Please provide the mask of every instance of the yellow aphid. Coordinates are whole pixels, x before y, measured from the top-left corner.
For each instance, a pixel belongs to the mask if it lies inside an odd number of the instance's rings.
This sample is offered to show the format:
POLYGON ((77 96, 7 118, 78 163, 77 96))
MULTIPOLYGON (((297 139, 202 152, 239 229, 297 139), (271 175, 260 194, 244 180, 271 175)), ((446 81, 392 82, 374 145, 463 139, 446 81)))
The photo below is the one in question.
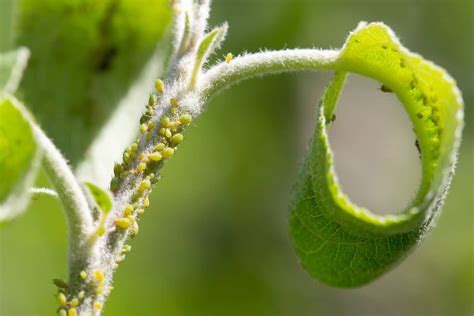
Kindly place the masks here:
POLYGON ((164 158, 168 158, 174 155, 174 149, 168 147, 163 150, 162 154, 164 158))
POLYGON ((176 145, 182 142, 184 138, 183 134, 177 133, 179 134, 176 134, 172 137, 170 141, 171 141, 171 144, 176 145))
POLYGON ((78 299, 82 300, 85 296, 85 292, 84 291, 80 291, 78 294, 78 299))
POLYGON ((159 133, 160 135, 164 135, 166 131, 166 129, 162 127, 162 128, 159 129, 159 133))
POLYGON ((175 128, 177 124, 175 121, 171 121, 168 125, 168 128, 175 128))
POLYGON ((80 276, 84 281, 87 277, 87 273, 85 271, 81 271, 80 274, 80 276))
POLYGON ((148 159, 150 159, 152 161, 160 161, 162 159, 162 155, 158 152, 154 152, 148 155, 148 159))
POLYGON ((137 167, 137 172, 143 172, 147 167, 146 163, 142 163, 144 162, 140 163, 139 163, 137 167))
POLYGON ((124 216, 130 216, 128 215, 132 214, 133 210, 134 210, 133 206, 129 205, 124 209, 124 216))
POLYGON ((144 134, 147 132, 147 125, 143 123, 143 124, 140 125, 140 131, 143 135, 144 134))
POLYGON ((161 143, 157 144, 154 148, 154 150, 159 151, 163 150, 165 148, 165 144, 161 143))
POLYGON ((143 153, 141 153, 138 158, 140 159, 138 160, 143 160, 145 158, 145 154, 143 153))
POLYGON ((138 234, 139 228, 138 224, 135 220, 132 224, 131 231, 130 230, 131 237, 135 237, 138 234))
POLYGON ((133 143, 130 147, 132 151, 136 151, 138 148, 138 143, 133 143))
POLYGON ((144 212, 144 209, 137 209, 137 214, 141 215, 144 214, 145 210, 144 212))
POLYGON ((70 306, 73 307, 77 307, 79 303, 79 300, 77 298, 73 298, 70 302, 70 306))
POLYGON ((131 221, 127 218, 117 218, 116 220, 115 218, 114 224, 118 227, 122 229, 126 229, 130 227, 131 221))
POLYGON ((161 124, 165 127, 168 127, 169 122, 170 124, 170 120, 167 116, 163 116, 161 120, 161 124))
POLYGON ((144 192, 146 190, 150 188, 151 184, 151 182, 147 179, 143 180, 140 184, 138 189, 140 192, 144 192))
POLYGON ((174 115, 176 112, 176 108, 172 107, 170 110, 170 113, 174 115))
POLYGON ((192 116, 189 114, 183 114, 181 115, 179 120, 181 124, 186 125, 192 122, 192 116))
POLYGON ((67 314, 66 310, 62 309, 58 311, 58 316, 67 316, 67 314))
POLYGON ((96 280, 100 282, 100 281, 104 280, 104 275, 102 271, 100 270, 95 270, 94 274, 96 279, 96 280))
POLYGON ((129 252, 131 250, 131 246, 129 245, 124 245, 122 249, 122 252, 129 252))
POLYGON ((148 130, 152 130, 154 128, 155 124, 155 122, 154 121, 150 121, 148 124, 148 130))
POLYGON ((102 226, 100 226, 97 230, 97 235, 99 236, 103 236, 105 233, 105 228, 102 226))
POLYGON ((143 207, 147 208, 149 206, 150 202, 148 197, 145 197, 143 201, 143 207))
POLYGON ((232 61, 233 57, 232 53, 228 53, 225 58, 227 64, 228 64, 232 61))
POLYGON ((135 221, 135 217, 132 215, 128 215, 127 217, 131 222, 135 221))
POLYGON ((168 139, 169 138, 172 136, 172 133, 170 129, 168 128, 167 127, 165 131, 165 135, 168 139))
POLYGON ((156 104, 156 97, 155 99, 154 95, 151 94, 149 98, 149 100, 148 104, 151 106, 155 106, 156 104))
POLYGON ((68 310, 68 314, 66 315, 71 316, 77 316, 77 310, 75 308, 71 308, 68 310))
POLYGON ((158 92, 163 93, 164 91, 164 84, 162 80, 158 79, 155 82, 155 88, 158 92))
POLYGON ((146 134, 146 140, 149 141, 151 140, 152 136, 152 134, 150 133, 148 134, 146 134))
POLYGON ((56 297, 58 302, 60 305, 61 306, 66 306, 67 300, 67 299, 64 293, 58 293, 56 297))
POLYGON ((102 308, 102 304, 98 302, 97 302, 93 304, 93 308, 97 310, 100 310, 102 308))
POLYGON ((101 286, 99 286, 96 291, 97 294, 101 294, 103 291, 103 287, 101 286))
POLYGON ((171 106, 174 107, 178 107, 179 105, 178 101, 174 98, 171 98, 170 101, 171 106))

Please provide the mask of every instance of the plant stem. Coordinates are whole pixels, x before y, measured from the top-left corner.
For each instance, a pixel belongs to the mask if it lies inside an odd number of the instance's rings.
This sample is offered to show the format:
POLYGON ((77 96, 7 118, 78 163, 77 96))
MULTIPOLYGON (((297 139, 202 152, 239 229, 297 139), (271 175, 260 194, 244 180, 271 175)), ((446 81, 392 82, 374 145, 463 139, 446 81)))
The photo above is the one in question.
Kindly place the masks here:
POLYGON ((223 62, 213 67, 203 74, 198 85, 199 87, 199 95, 206 100, 216 94, 232 85, 244 80, 259 76, 284 72, 325 70, 334 69, 334 64, 339 54, 339 50, 300 49, 290 49, 292 50, 272 51, 250 54, 235 58, 229 63, 223 62))
POLYGON ((65 159, 49 138, 45 134, 36 124, 32 124, 34 132, 39 144, 42 148, 43 154, 43 166, 54 186, 58 195, 62 202, 68 223, 68 246, 69 244, 68 255, 69 279, 71 283, 70 287, 74 287, 74 281, 79 273, 87 264, 90 257, 90 247, 88 243, 93 226, 93 221, 89 207, 85 196, 80 186, 65 159))

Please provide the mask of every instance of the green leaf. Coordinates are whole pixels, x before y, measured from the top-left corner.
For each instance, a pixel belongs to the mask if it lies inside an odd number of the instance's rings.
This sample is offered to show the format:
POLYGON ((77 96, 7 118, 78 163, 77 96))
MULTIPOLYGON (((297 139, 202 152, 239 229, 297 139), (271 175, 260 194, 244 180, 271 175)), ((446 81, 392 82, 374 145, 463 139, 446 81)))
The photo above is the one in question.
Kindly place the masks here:
POLYGON ((290 214, 290 229, 296 250, 305 269, 315 278, 335 287, 353 287, 360 286, 378 277, 407 255, 410 249, 422 240, 427 232, 435 223, 448 189, 453 172, 463 124, 463 101, 454 81, 445 71, 404 48, 390 29, 381 23, 362 24, 349 36, 336 63, 336 75, 325 91, 317 111, 317 122, 314 135, 296 186, 290 214), (412 122, 422 153, 422 179, 416 196, 407 208, 394 215, 380 216, 353 204, 341 190, 334 170, 332 154, 326 132, 347 72, 353 72, 378 80, 398 96, 412 122))
POLYGON ((28 203, 30 195, 28 189, 34 182, 39 166, 40 156, 37 144, 28 118, 25 117, 26 113, 22 105, 12 97, 6 96, 0 96, 0 201, 0 223, 7 221, 18 215, 24 210, 28 203))
POLYGON ((7 93, 13 94, 16 90, 20 81, 27 63, 29 56, 29 50, 26 48, 20 48, 16 50, 4 53, 0 53, 0 91, 7 93))
POLYGON ((87 187, 93 198, 97 206, 101 211, 103 214, 107 214, 111 211, 112 207, 113 206, 111 197, 109 193, 90 182, 84 182, 85 186, 87 187))
MULTIPOLYGON (((161 59, 156 52, 158 43, 164 36, 171 20, 171 11, 168 0, 123 0, 117 1, 71 0, 66 1, 50 0, 23 0, 18 3, 16 44, 29 47, 32 57, 19 90, 23 98, 37 120, 72 164, 76 166, 104 124, 108 122, 123 99, 135 105, 135 112, 140 112, 147 99, 146 95, 150 88, 150 84, 135 86, 134 83, 146 75, 145 82, 151 83, 158 75, 156 68, 148 70, 150 60, 161 59)), ((141 113, 136 113, 136 119, 130 114, 130 119, 134 122, 139 119, 141 113)), ((159 45, 169 46, 169 40, 159 45)))

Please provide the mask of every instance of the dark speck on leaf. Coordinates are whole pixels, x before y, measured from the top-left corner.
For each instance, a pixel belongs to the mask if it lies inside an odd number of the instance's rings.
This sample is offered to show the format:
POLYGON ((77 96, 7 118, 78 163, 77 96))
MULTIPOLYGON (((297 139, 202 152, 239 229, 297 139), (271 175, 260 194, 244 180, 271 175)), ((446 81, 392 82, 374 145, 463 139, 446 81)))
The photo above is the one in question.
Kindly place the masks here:
POLYGON ((381 91, 385 93, 392 93, 393 91, 387 86, 383 84, 382 84, 380 88, 381 91))

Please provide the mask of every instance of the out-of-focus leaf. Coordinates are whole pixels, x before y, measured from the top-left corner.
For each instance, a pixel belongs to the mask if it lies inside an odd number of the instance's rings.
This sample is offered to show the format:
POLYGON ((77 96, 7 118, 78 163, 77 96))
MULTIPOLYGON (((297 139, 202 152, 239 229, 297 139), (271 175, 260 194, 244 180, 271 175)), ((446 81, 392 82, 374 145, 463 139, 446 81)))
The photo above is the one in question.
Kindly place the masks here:
MULTIPOLYGON (((32 57, 20 89, 22 96, 46 131, 73 164, 78 162, 101 127, 107 120, 119 102, 127 93, 149 59, 153 57, 158 42, 163 36, 171 18, 168 0, 107 0, 103 1, 87 0, 22 0, 18 7, 18 32, 17 43, 31 49, 32 57)), ((143 86, 143 96, 150 87, 143 86)), ((141 104, 137 102, 136 107, 141 108, 141 104)))
POLYGON ((30 193, 28 189, 33 183, 35 179, 39 165, 40 156, 38 148, 29 120, 25 116, 25 111, 22 105, 12 97, 4 95, 0 97, 0 207, 0 223, 11 219, 21 213, 27 205, 30 197, 30 193))
POLYGON ((362 24, 350 35, 339 56, 336 67, 339 71, 324 93, 318 110, 315 133, 296 187, 290 215, 291 234, 298 254, 304 266, 313 277, 333 286, 342 287, 353 287, 362 285, 381 275, 407 254, 410 249, 424 238, 425 234, 434 224, 447 192, 453 172, 463 124, 463 102, 454 81, 445 71, 404 48, 390 29, 380 22, 367 25, 362 24), (422 153, 422 180, 416 196, 407 208, 397 215, 379 216, 355 205, 342 193, 335 174, 327 133, 331 117, 344 82, 345 72, 353 72, 377 79, 398 96, 412 122, 422 153))

